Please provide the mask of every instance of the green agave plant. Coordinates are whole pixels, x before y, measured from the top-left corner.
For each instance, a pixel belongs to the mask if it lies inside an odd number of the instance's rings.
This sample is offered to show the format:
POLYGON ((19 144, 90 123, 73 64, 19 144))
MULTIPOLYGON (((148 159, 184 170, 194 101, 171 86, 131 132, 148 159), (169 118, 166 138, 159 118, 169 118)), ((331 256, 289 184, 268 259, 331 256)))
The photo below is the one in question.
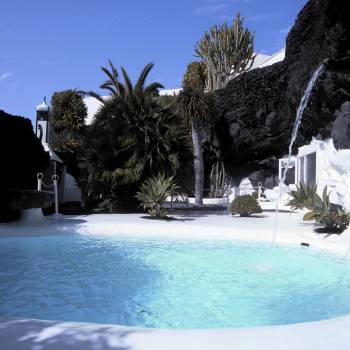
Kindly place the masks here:
POLYGON ((292 199, 288 204, 293 210, 307 208, 309 211, 304 215, 303 220, 307 221, 311 221, 313 220, 320 224, 324 225, 324 227, 316 230, 322 232, 337 233, 341 233, 349 226, 350 214, 339 208, 335 210, 331 205, 327 186, 323 189, 322 198, 317 192, 317 185, 306 186, 302 184, 297 186, 297 190, 291 192, 292 199))
POLYGON ((293 199, 289 201, 288 206, 289 206, 294 210, 302 209, 307 208, 311 210, 312 208, 312 204, 314 201, 314 199, 317 194, 317 185, 313 185, 307 186, 301 183, 300 186, 296 186, 296 190, 295 191, 291 191, 290 195, 294 198, 293 199))
POLYGON ((310 211, 304 215, 303 220, 308 221, 314 220, 321 223, 324 216, 328 215, 330 212, 330 202, 329 197, 330 193, 327 193, 327 186, 326 186, 323 191, 322 198, 316 193, 312 193, 312 197, 310 198, 310 202, 306 202, 305 208, 309 209, 310 211))
POLYGON ((162 202, 169 196, 178 188, 175 183, 172 177, 165 177, 164 174, 160 174, 156 177, 153 177, 145 181, 141 186, 139 192, 137 192, 135 197, 140 201, 144 209, 148 209, 149 215, 159 218, 166 217, 167 213, 165 209, 161 207, 162 202))

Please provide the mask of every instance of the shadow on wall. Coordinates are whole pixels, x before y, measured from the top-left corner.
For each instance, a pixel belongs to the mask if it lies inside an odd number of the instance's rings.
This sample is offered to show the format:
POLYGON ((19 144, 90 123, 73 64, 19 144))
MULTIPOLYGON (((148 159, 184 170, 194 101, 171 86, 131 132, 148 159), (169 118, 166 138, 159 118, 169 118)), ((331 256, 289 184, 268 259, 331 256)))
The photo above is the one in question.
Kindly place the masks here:
POLYGON ((129 345, 129 341, 128 337, 135 332, 112 326, 100 325, 79 324, 64 322, 32 320, 0 320, 0 328, 1 348, 15 350, 64 350, 91 350, 136 350, 136 348, 129 345))

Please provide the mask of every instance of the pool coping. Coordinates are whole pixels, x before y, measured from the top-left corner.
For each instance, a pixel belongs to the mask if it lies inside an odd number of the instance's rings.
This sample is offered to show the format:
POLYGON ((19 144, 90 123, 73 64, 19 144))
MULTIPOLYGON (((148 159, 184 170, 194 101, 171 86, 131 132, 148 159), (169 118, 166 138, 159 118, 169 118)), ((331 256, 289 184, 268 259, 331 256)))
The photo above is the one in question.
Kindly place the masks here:
MULTIPOLYGON (((234 348, 248 350, 256 349, 265 350, 293 350, 299 349, 312 350, 334 349, 341 350, 350 349, 350 315, 316 322, 300 323, 288 325, 221 329, 152 329, 101 324, 51 321, 27 319, 0 319, 0 340, 5 349, 17 350, 24 349, 61 349, 115 349, 122 350, 199 349, 204 350, 211 349, 226 350, 234 348)), ((48 234, 68 234, 117 236, 124 237, 162 237, 184 239, 206 239, 260 242, 271 242, 273 239, 274 213, 264 213, 264 217, 252 218, 236 218, 214 215, 197 218, 192 221, 164 222, 143 219, 141 214, 121 214, 63 217, 42 222, 0 225, 0 238, 16 235, 29 236, 36 230, 35 235, 48 234), (256 224, 252 220, 263 220, 265 224, 259 226, 259 232, 256 232, 256 224)), ((289 214, 282 214, 278 221, 279 230, 284 232, 277 236, 275 243, 285 245, 299 245, 303 242, 310 244, 311 248, 326 250, 345 257, 350 245, 349 229, 340 236, 318 236, 312 233, 314 226, 301 223, 302 212, 288 217, 289 214)))

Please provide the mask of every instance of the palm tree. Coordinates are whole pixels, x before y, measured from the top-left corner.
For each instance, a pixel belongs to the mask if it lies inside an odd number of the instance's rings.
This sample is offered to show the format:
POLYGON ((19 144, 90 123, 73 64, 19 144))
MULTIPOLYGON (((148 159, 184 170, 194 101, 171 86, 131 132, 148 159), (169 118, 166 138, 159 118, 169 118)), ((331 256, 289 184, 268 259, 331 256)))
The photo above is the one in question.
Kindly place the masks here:
POLYGON ((213 95, 197 89, 189 88, 185 86, 183 91, 179 94, 179 102, 183 117, 191 130, 193 149, 193 159, 195 178, 195 204, 199 206, 203 204, 204 168, 203 151, 202 149, 203 137, 206 126, 212 121, 214 114, 215 101, 213 95))
MULTIPOLYGON (((107 79, 104 83, 100 85, 100 88, 108 91, 111 97, 126 96, 132 97, 132 95, 141 97, 143 95, 147 95, 153 97, 158 95, 159 89, 164 88, 163 85, 157 82, 152 83, 145 88, 145 83, 148 76, 154 65, 153 63, 147 64, 143 69, 134 87, 124 67, 121 67, 121 69, 124 81, 124 84, 119 81, 119 75, 118 71, 110 59, 109 61, 110 69, 101 66, 101 70, 107 75, 107 79)), ((88 95, 94 97, 104 104, 106 100, 102 98, 102 96, 95 92, 91 91, 81 91, 82 94, 88 95)))
POLYGON ((133 85, 126 71, 122 68, 123 83, 118 80, 118 73, 111 62, 111 71, 103 69, 109 79, 100 86, 110 91, 110 98, 104 100, 102 105, 95 117, 86 140, 85 154, 82 158, 81 166, 85 169, 86 179, 86 186, 91 194, 96 198, 113 198, 120 200, 124 196, 122 192, 127 189, 129 199, 133 195, 140 182, 146 178, 162 172, 166 175, 174 175, 179 167, 181 150, 185 136, 180 120, 167 105, 161 104, 158 100, 158 89, 163 86, 157 82, 146 85, 146 79, 154 64, 149 64, 145 66, 135 84, 133 85))
POLYGON ((227 82, 233 77, 251 68, 255 58, 254 51, 254 35, 248 29, 243 26, 243 20, 238 12, 232 26, 228 26, 226 22, 220 26, 213 26, 210 31, 205 33, 201 40, 196 44, 195 49, 197 56, 203 59, 207 67, 207 84, 206 89, 209 91, 220 89, 226 86, 227 82))

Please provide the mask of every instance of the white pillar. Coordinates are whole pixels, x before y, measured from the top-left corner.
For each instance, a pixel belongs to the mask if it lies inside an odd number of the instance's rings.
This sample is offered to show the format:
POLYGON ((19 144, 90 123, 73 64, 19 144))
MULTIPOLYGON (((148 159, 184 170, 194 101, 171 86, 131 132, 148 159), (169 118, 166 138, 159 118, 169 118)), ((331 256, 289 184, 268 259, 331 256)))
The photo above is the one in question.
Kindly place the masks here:
POLYGON ((52 177, 52 179, 54 183, 54 187, 55 203, 55 215, 57 215, 59 214, 58 209, 58 179, 59 179, 58 175, 54 174, 52 177))
POLYGON ((40 191, 42 190, 42 181, 43 175, 42 173, 38 173, 37 176, 37 190, 40 191))
POLYGON ((282 159, 279 159, 279 174, 278 172, 279 179, 279 183, 281 182, 282 178, 282 159))
POLYGON ((261 194, 262 190, 261 192, 262 184, 260 181, 258 184, 258 202, 260 205, 261 199, 261 194))
POLYGON ((306 187, 308 184, 308 179, 307 175, 308 177, 307 168, 307 155, 305 155, 304 158, 304 183, 306 187))

